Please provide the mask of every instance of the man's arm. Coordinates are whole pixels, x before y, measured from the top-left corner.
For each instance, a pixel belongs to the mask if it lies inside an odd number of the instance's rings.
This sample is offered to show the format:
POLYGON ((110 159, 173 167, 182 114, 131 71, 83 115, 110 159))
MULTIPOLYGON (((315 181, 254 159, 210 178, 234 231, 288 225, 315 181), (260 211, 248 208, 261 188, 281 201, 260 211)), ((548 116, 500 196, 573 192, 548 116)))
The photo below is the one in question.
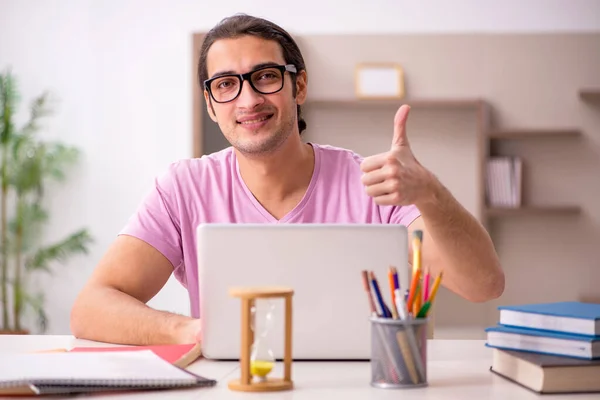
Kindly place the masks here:
POLYGON ((126 235, 120 235, 100 261, 91 278, 77 297, 71 312, 71 330, 75 337, 111 343, 141 345, 191 343, 199 341, 200 320, 150 308, 145 303, 155 296, 165 284, 173 270, 171 262, 156 249, 140 239, 126 235))
MULTIPOLYGON (((435 185, 431 199, 417 205, 422 215, 409 224, 409 245, 412 241, 412 233, 416 230, 423 230, 422 257, 423 267, 429 267, 431 278, 435 278, 440 271, 444 270, 443 285, 467 300, 475 302, 487 301, 498 297, 503 293, 505 285, 505 277, 492 242, 487 232, 483 227, 450 193, 442 184, 435 180, 435 185)), ((409 256, 412 263, 412 248, 409 256)))
POLYGON ((362 178, 367 194, 374 198, 375 204, 400 206, 415 205, 422 215, 409 226, 410 235, 416 229, 423 229, 423 245, 422 252, 423 264, 428 265, 433 276, 443 270, 444 274, 443 284, 464 298, 476 302, 486 301, 500 296, 504 289, 504 274, 490 237, 483 227, 451 194, 432 173, 420 164, 411 150, 406 131, 406 123, 410 108, 404 105, 399 108, 394 120, 394 132, 391 149, 386 152, 365 158, 360 166, 364 174, 362 178))

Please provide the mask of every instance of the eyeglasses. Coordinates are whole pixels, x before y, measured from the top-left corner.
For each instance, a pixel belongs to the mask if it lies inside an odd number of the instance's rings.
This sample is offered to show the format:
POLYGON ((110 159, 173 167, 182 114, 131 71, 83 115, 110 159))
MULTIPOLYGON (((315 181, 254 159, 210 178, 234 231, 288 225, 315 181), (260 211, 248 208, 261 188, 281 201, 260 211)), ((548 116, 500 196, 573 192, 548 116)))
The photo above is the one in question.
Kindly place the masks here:
POLYGON ((221 75, 204 81, 204 86, 216 103, 226 103, 234 100, 240 95, 244 80, 247 80, 252 88, 257 92, 261 94, 271 94, 281 91, 284 85, 284 76, 285 72, 296 73, 297 69, 292 63, 285 65, 276 65, 264 67, 254 70, 244 74, 235 74, 221 75))

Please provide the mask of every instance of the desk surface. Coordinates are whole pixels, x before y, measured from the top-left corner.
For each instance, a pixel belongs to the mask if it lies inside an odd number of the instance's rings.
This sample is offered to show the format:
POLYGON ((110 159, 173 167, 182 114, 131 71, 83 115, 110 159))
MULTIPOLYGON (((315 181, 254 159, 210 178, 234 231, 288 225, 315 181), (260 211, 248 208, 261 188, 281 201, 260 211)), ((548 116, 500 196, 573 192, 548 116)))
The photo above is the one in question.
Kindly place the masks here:
MULTIPOLYGON (((264 398, 291 399, 318 399, 341 398, 349 400, 358 399, 407 399, 474 399, 481 400, 488 399, 509 400, 528 399, 573 398, 578 400, 599 399, 600 395, 539 395, 506 380, 489 371, 491 360, 491 349, 484 346, 485 340, 430 340, 428 344, 428 374, 429 386, 424 388, 404 389, 380 389, 371 387, 369 383, 370 367, 369 362, 294 362, 292 369, 292 376, 295 386, 294 390, 286 392, 264 393, 243 393, 230 391, 227 387, 227 381, 238 377, 239 369, 236 362, 220 362, 200 359, 189 367, 190 371, 218 380, 216 387, 156 392, 103 395, 92 395, 93 398, 109 398, 115 400, 140 398, 149 399, 197 399, 206 396, 212 399, 235 399, 264 398)), ((71 348, 77 346, 102 346, 113 345, 76 339, 70 336, 35 335, 27 336, 0 335, 0 354, 25 352, 58 348, 71 348)))

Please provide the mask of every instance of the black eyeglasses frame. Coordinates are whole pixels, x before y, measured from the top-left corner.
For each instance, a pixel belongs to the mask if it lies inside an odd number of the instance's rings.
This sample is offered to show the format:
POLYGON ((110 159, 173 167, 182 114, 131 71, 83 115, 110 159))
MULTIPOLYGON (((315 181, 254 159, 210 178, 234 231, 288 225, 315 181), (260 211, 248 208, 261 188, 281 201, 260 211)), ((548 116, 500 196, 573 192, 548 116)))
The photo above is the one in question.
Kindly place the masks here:
POLYGON ((297 70, 294 64, 285 64, 283 65, 265 65, 243 74, 228 74, 218 75, 206 80, 203 82, 204 88, 215 102, 221 104, 233 101, 240 95, 244 81, 247 81, 255 92, 265 95, 277 93, 283 89, 285 80, 285 71, 296 74, 297 70), (252 81, 251 76, 259 70, 274 68, 279 70, 282 74, 282 82, 281 86, 278 90, 270 92, 262 92, 255 87, 252 81), (232 99, 225 101, 218 101, 213 94, 211 88, 211 84, 214 80, 223 78, 226 77, 236 77, 239 81, 239 89, 237 94, 232 99))

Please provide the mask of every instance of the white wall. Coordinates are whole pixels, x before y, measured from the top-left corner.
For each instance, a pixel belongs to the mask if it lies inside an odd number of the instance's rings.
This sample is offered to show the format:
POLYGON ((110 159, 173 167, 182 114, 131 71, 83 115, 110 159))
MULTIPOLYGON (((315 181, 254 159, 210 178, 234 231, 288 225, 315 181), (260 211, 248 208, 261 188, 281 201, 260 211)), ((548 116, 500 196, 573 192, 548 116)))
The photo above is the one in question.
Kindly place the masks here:
MULTIPOLYGON (((191 106, 190 87, 193 83, 190 67, 191 33, 208 29, 220 19, 232 13, 245 12, 269 18, 296 34, 392 32, 453 32, 600 31, 600 2, 591 0, 479 1, 436 1, 422 2, 394 0, 345 2, 343 8, 324 1, 286 2, 267 0, 217 2, 173 0, 78 0, 66 1, 0 0, 0 70, 10 66, 19 79, 24 106, 44 89, 52 89, 61 100, 56 114, 48 123, 44 136, 60 139, 80 147, 83 152, 80 168, 60 191, 53 193, 50 209, 52 221, 44 236, 50 241, 82 226, 89 227, 96 240, 89 257, 82 257, 56 269, 54 275, 43 280, 50 325, 49 333, 69 333, 69 311, 74 297, 117 232, 123 225, 151 184, 154 175, 161 172, 170 161, 191 156, 191 106)), ((176 282, 171 282, 151 303, 157 307, 185 313, 188 309, 187 296, 176 282)))

